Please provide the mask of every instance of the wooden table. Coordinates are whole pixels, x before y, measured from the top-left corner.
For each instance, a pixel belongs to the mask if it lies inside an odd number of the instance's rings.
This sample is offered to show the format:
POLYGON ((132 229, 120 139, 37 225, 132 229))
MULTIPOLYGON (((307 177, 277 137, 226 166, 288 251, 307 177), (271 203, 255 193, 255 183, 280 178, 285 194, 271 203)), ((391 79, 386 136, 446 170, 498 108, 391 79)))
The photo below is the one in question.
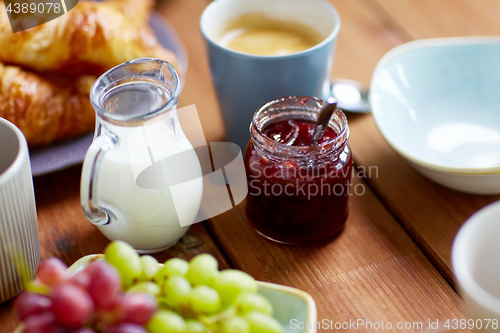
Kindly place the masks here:
MULTIPOLYGON (((374 323, 391 322, 394 328, 374 331, 416 332, 428 326, 429 321, 465 318, 464 305, 453 288, 454 283, 450 260, 451 245, 457 230, 472 213, 500 197, 467 195, 450 190, 433 183, 416 172, 388 146, 377 130, 371 115, 352 115, 348 116, 351 133, 350 141, 357 171, 372 169, 372 175, 358 174, 353 183, 366 187, 365 195, 351 197, 350 213, 345 230, 335 240, 311 246, 284 246, 270 242, 255 233, 246 222, 244 203, 212 220, 194 225, 183 239, 171 249, 155 256, 162 261, 175 255, 187 259, 206 251, 217 257, 222 268, 232 267, 244 270, 260 280, 292 286, 309 292, 316 301, 319 319, 342 323, 360 319, 374 323), (397 322, 413 326, 405 329, 395 328, 397 322), (422 323, 422 327, 412 323, 422 323)), ((337 9, 342 20, 332 76, 357 80, 368 85, 376 64, 387 51, 404 42, 424 38, 475 35, 500 35, 500 3, 496 0, 329 0, 337 9)), ((108 241, 83 215, 79 200, 80 165, 72 168, 34 179, 43 259, 55 255, 70 264, 83 255, 102 252, 108 241)), ((196 104, 208 142, 222 140, 224 133, 222 122, 209 72, 205 49, 198 26, 199 18, 209 0, 160 0, 157 8, 175 27, 188 51, 190 60, 185 86, 180 99, 180 106, 196 104)), ((17 323, 12 313, 12 301, 0 305, 0 332, 11 332, 17 323)), ((368 328, 351 329, 345 331, 373 331, 368 328)))

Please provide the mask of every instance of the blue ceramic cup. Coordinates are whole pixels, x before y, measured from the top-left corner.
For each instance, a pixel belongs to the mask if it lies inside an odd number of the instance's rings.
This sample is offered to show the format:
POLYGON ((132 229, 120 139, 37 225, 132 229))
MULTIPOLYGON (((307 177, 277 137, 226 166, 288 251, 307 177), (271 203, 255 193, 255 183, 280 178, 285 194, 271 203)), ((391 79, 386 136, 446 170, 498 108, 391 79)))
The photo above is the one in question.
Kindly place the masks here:
POLYGON ((249 139, 249 127, 254 112, 262 105, 272 100, 287 96, 315 96, 323 99, 327 98, 330 84, 329 79, 337 37, 340 27, 340 18, 334 7, 324 0, 218 0, 212 2, 204 11, 200 20, 201 31, 207 43, 210 68, 225 126, 227 140, 236 143, 244 150, 249 139), (307 50, 287 55, 263 56, 237 52, 222 46, 219 41, 222 27, 246 14, 262 14, 276 20, 283 20, 301 23, 313 29, 323 37, 322 41, 307 50))

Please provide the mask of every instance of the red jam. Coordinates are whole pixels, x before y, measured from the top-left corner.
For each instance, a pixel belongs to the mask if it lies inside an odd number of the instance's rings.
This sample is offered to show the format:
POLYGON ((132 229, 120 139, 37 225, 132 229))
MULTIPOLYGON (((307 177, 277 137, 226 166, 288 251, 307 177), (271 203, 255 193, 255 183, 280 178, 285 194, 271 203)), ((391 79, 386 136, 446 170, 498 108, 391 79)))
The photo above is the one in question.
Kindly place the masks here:
POLYGON ((245 159, 249 192, 247 199, 246 213, 250 223, 258 232, 269 239, 288 244, 303 244, 329 238, 337 234, 343 229, 348 213, 348 203, 352 164, 352 160, 346 134, 344 144, 337 145, 333 144, 340 139, 334 129, 329 127, 319 142, 321 149, 309 155, 296 154, 293 147, 309 149, 309 145, 314 129, 314 122, 303 119, 288 119, 265 124, 259 133, 252 128, 251 133, 252 138, 246 148, 245 159), (291 150, 284 154, 280 150, 291 146, 291 150), (274 145, 272 141, 278 142, 283 145, 274 145))
MULTIPOLYGON (((308 146, 314 133, 315 123, 311 121, 303 120, 291 119, 289 120, 276 122, 266 126, 262 132, 269 138, 277 142, 294 146, 308 146)), ((330 141, 337 136, 334 130, 330 127, 325 130, 324 135, 317 141, 320 144, 330 141)))

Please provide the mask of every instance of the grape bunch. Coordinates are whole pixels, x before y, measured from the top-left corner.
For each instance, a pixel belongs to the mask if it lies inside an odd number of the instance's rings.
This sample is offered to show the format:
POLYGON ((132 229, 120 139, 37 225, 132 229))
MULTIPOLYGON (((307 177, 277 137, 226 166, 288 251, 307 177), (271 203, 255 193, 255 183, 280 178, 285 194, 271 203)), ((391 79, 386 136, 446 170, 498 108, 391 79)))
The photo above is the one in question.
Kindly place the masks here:
POLYGON ((37 278, 28 285, 26 290, 16 299, 15 310, 19 318, 23 323, 23 333, 94 333, 98 332, 113 333, 148 333, 143 326, 151 319, 158 308, 156 299, 150 295, 142 293, 122 293, 121 286, 121 279, 118 270, 104 261, 96 261, 71 277, 67 272, 67 266, 56 258, 50 258, 41 263, 38 270, 37 278))
POLYGON ((273 311, 271 303, 257 292, 257 284, 253 277, 242 271, 231 269, 219 271, 217 259, 208 254, 200 254, 188 262, 179 258, 172 258, 161 264, 153 257, 148 255, 140 256, 127 242, 113 241, 104 251, 104 260, 96 260, 72 276, 67 273, 67 268, 60 260, 53 258, 44 261, 40 264, 37 277, 16 300, 15 309, 19 318, 23 323, 23 333, 247 333, 283 333, 283 326, 272 317, 273 311))

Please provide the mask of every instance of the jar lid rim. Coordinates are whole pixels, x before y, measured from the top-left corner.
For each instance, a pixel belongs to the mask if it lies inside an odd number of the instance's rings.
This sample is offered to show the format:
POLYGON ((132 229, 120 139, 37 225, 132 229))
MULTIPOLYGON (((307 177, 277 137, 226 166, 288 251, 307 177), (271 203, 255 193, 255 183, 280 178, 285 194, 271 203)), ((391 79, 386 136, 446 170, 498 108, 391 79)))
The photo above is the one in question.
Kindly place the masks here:
MULTIPOLYGON (((349 134, 349 130, 347 122, 347 118, 343 112, 338 107, 334 112, 330 120, 330 123, 338 123, 340 130, 336 137, 329 141, 319 143, 313 146, 293 146, 275 141, 265 135, 262 131, 262 127, 257 122, 258 116, 272 108, 273 106, 286 103, 292 100, 302 101, 304 105, 303 111, 318 111, 325 102, 318 98, 309 96, 291 96, 273 100, 260 107, 254 114, 250 127, 250 133, 252 140, 257 139, 255 135, 252 135, 254 130, 258 135, 258 142, 267 146, 273 146, 281 150, 286 150, 291 152, 300 154, 317 153, 318 151, 327 150, 340 146, 344 146, 348 139, 349 134), (317 105, 317 110, 314 110, 306 107, 305 102, 308 102, 317 105)), ((299 110, 300 105, 297 105, 299 110)))

